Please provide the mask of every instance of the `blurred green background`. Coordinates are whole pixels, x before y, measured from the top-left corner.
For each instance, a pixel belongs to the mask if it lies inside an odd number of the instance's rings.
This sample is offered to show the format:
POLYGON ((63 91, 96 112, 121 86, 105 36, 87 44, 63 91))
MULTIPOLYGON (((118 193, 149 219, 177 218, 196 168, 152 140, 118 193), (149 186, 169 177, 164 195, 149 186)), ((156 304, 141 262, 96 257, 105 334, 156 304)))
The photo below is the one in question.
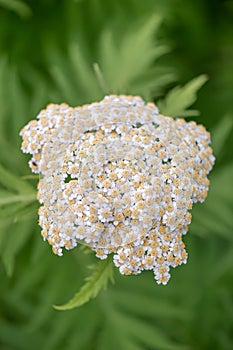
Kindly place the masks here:
POLYGON ((233 95, 233 1, 214 0, 69 0, 0 0, 0 251, 1 255, 0 274, 0 350, 50 350, 54 349, 63 350, 166 350, 233 349, 233 170, 232 153, 233 95), (66 102, 72 105, 78 105, 100 99, 108 92, 138 94, 148 100, 161 101, 174 86, 185 84, 200 74, 208 74, 209 80, 200 90, 197 100, 192 108, 202 113, 194 118, 199 123, 203 123, 212 132, 214 153, 218 159, 211 175, 211 188, 206 203, 194 206, 192 224, 185 240, 189 254, 188 264, 172 270, 172 278, 167 286, 158 286, 153 280, 151 271, 132 277, 123 277, 116 271, 116 282, 94 300, 80 308, 65 312, 54 311, 52 304, 64 303, 79 289, 88 272, 87 265, 94 260, 92 255, 87 255, 79 248, 66 253, 62 258, 53 255, 48 245, 42 241, 37 223, 37 202, 31 199, 35 191, 37 179, 31 178, 26 155, 21 154, 19 130, 49 102, 66 102), (105 86, 101 87, 93 63, 98 63, 105 80, 105 86))

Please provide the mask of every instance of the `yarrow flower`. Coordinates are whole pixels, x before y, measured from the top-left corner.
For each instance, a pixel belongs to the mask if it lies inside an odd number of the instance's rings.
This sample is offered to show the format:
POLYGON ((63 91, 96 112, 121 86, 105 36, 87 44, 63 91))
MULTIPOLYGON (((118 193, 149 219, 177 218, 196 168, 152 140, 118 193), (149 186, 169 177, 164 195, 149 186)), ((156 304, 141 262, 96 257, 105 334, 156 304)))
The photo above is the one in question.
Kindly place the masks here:
POLYGON ((140 97, 111 95, 106 97, 100 102, 73 108, 65 104, 57 105, 51 104, 37 116, 37 120, 30 121, 21 131, 23 152, 32 154, 29 164, 33 172, 41 175, 38 187, 38 199, 41 204, 39 211, 39 224, 42 229, 41 235, 52 247, 54 253, 61 256, 64 248, 68 250, 73 249, 79 243, 88 245, 100 259, 104 259, 112 253, 115 266, 119 267, 120 273, 125 275, 138 274, 145 270, 153 270, 155 279, 159 283, 166 284, 170 277, 169 269, 187 262, 187 253, 181 237, 187 233, 192 216, 190 212, 194 202, 202 202, 206 199, 209 183, 207 176, 215 162, 210 145, 210 135, 203 126, 195 123, 160 115, 157 107, 152 103, 145 103, 140 97))

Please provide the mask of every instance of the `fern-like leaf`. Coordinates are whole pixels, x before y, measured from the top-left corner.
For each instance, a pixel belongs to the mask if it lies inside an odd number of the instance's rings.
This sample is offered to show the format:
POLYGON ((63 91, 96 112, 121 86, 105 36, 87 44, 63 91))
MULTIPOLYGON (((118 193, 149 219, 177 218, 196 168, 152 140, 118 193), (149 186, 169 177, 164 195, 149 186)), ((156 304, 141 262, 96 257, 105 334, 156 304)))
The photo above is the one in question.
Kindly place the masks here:
POLYGON ((187 108, 193 104, 196 100, 198 91, 201 87, 208 79, 206 75, 200 75, 200 76, 192 80, 183 87, 178 86, 171 90, 167 95, 164 100, 161 100, 158 102, 158 106, 161 113, 165 115, 170 115, 174 117, 185 117, 194 116, 199 114, 199 112, 195 110, 187 110, 187 108))
POLYGON ((135 30, 132 26, 127 33, 126 31, 118 44, 111 30, 107 29, 103 32, 100 43, 100 67, 106 80, 111 92, 117 93, 121 93, 133 88, 135 80, 141 77, 151 66, 154 61, 161 56, 169 51, 168 47, 157 43, 155 40, 155 36, 157 33, 161 23, 162 18, 158 15, 155 15, 150 18, 140 27, 135 30))
POLYGON ((105 261, 100 261, 91 268, 94 269, 94 273, 90 276, 86 278, 86 282, 81 288, 79 292, 75 294, 73 298, 67 303, 63 305, 59 306, 54 306, 55 309, 60 310, 68 310, 83 305, 91 299, 95 298, 102 289, 106 288, 107 284, 109 280, 113 282, 113 267, 112 258, 110 255, 105 261))

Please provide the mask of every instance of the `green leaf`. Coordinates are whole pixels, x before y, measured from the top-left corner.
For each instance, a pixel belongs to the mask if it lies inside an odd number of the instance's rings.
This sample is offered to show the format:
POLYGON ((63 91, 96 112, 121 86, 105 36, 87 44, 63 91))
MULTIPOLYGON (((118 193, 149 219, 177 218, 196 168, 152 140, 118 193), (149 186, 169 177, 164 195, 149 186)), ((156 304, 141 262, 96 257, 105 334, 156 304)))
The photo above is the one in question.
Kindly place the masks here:
POLYGON ((23 196, 27 194, 34 195, 35 191, 33 187, 26 182, 22 180, 17 176, 13 174, 10 171, 6 170, 0 163, 0 184, 1 184, 6 188, 12 191, 15 191, 23 195, 23 196))
POLYGON ((177 78, 176 74, 170 69, 161 65, 157 65, 153 69, 149 69, 142 75, 135 79, 130 90, 132 94, 142 96, 146 101, 152 100, 153 97, 157 97, 162 95, 164 90, 167 85, 173 83, 177 78))
POLYGON ((229 115, 224 116, 219 122, 212 133, 212 142, 214 151, 214 155, 215 154, 217 158, 221 153, 225 143, 229 136, 232 130, 233 124, 233 115, 227 114, 229 115))
POLYGON ((27 17, 31 16, 32 13, 30 8, 25 2, 18 0, 0 0, 0 6, 4 7, 15 12, 20 16, 23 17, 27 17))
POLYGON ((0 206, 2 205, 15 203, 16 202, 28 202, 35 201, 36 199, 36 194, 34 193, 35 194, 18 195, 11 195, 3 196, 5 197, 0 196, 0 206))
POLYGON ((110 93, 108 86, 107 88, 106 82, 104 78, 103 74, 98 64, 99 63, 94 63, 93 66, 97 81, 98 81, 99 85, 102 90, 104 94, 109 94, 109 91, 110 93))
POLYGON ((151 324, 142 319, 132 316, 124 312, 116 310, 112 317, 114 318, 117 323, 121 325, 122 332, 122 336, 128 337, 132 343, 144 344, 145 348, 153 348, 155 345, 155 339, 156 341, 156 348, 163 350, 177 350, 188 349, 186 346, 176 345, 168 338, 166 334, 161 331, 155 324, 151 324))
POLYGON ((55 309, 60 310, 68 310, 83 305, 91 299, 95 298, 102 289, 106 288, 107 284, 109 280, 113 282, 113 265, 112 258, 110 255, 106 260, 100 261, 93 267, 91 267, 95 270, 92 275, 86 278, 86 283, 81 287, 80 291, 76 294, 74 296, 69 302, 63 305, 59 306, 54 306, 55 309))
POLYGON ((0 228, 7 223, 10 225, 13 223, 19 222, 20 221, 26 217, 28 217, 32 214, 35 215, 38 204, 37 202, 17 202, 9 205, 3 206, 0 209, 0 228))
POLYGON ((206 75, 200 75, 199 77, 195 78, 188 83, 182 87, 178 86, 171 90, 164 99, 158 102, 158 108, 162 114, 177 117, 194 116, 199 114, 199 112, 195 110, 190 111, 186 109, 190 106, 196 101, 197 97, 197 93, 200 88, 208 79, 206 75))
POLYGON ((215 171, 211 177, 210 191, 206 200, 204 203, 196 203, 192 211, 193 217, 191 228, 196 234, 207 235, 211 232, 211 234, 216 234, 221 237, 233 242, 233 237, 232 233, 233 229, 232 215, 233 203, 233 190, 232 185, 233 167, 233 163, 228 164, 228 165, 221 168, 217 171, 215 171))
POLYGON ((17 254, 25 243, 26 243, 29 237, 33 231, 33 221, 26 220, 19 223, 18 223, 10 228, 6 229, 7 236, 8 236, 6 241, 6 237, 5 239, 4 250, 3 248, 2 259, 7 273, 10 277, 12 275, 14 267, 15 258, 17 254))
POLYGON ((53 51, 48 50, 48 56, 50 63, 50 70, 52 77, 61 93, 63 101, 65 99, 68 103, 76 105, 83 102, 92 102, 93 100, 97 100, 103 97, 103 94, 96 78, 94 70, 92 67, 93 62, 89 60, 88 54, 81 45, 76 42, 69 43, 68 54, 65 58, 58 52, 55 47, 53 51))
MULTIPOLYGON (((64 100, 68 102, 74 100, 76 97, 75 88, 72 83, 67 76, 67 72, 64 71, 61 66, 59 66, 53 58, 50 60, 53 60, 53 64, 50 69, 51 76, 52 76, 55 82, 56 86, 60 89, 60 93, 63 97, 64 100)), ((50 55, 54 57, 54 54, 50 55)))
POLYGON ((100 67, 107 82, 107 86, 110 88, 111 92, 117 93, 118 92, 122 93, 134 86, 134 81, 145 74, 155 60, 169 51, 168 46, 157 44, 155 38, 161 23, 162 17, 156 14, 142 23, 144 24, 137 28, 132 26, 129 30, 125 31, 118 43, 111 30, 107 29, 103 32, 100 43, 100 67))
POLYGON ((82 50, 80 46, 75 43, 71 43, 73 44, 69 46, 70 59, 72 66, 73 71, 77 81, 80 85, 82 90, 86 92, 86 96, 90 97, 88 99, 92 101, 97 99, 101 97, 102 95, 101 90, 99 86, 96 78, 95 73, 84 54, 84 50, 82 50))

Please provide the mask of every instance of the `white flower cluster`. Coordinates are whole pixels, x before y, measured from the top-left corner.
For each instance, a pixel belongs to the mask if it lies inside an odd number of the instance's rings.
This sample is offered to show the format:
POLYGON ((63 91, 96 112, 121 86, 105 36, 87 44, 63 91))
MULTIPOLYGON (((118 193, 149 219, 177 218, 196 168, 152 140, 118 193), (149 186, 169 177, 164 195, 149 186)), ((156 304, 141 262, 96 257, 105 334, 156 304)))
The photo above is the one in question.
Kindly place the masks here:
POLYGON ((156 106, 152 103, 146 103, 139 97, 110 95, 100 102, 73 108, 65 104, 59 105, 50 105, 38 115, 38 119, 28 123, 21 131, 23 152, 32 154, 30 165, 33 172, 41 174, 38 189, 38 199, 42 205, 39 210, 39 223, 42 228, 42 236, 50 243, 55 254, 62 255, 62 248, 72 249, 80 242, 89 246, 100 259, 104 259, 112 252, 114 262, 122 274, 138 274, 145 270, 153 270, 156 282, 166 284, 170 276, 169 269, 186 262, 187 256, 182 237, 187 232, 191 219, 190 211, 194 202, 202 202, 206 198, 209 182, 207 176, 215 161, 209 146, 210 136, 203 126, 180 119, 174 119, 160 115, 156 106))

